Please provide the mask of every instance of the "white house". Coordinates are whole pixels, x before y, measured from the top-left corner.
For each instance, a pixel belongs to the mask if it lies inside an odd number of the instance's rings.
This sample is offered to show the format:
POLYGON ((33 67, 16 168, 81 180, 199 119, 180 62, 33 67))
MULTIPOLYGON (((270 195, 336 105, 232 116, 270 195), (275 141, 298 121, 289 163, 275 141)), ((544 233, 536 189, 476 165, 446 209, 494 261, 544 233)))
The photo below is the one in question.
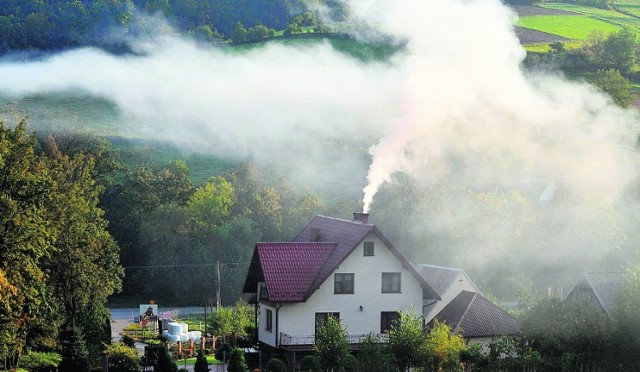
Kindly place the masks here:
POLYGON ((358 344, 362 336, 371 333, 384 334, 399 316, 398 312, 413 311, 420 313, 424 298, 438 300, 439 296, 373 224, 369 224, 367 214, 355 213, 353 221, 321 216, 315 217, 292 242, 257 243, 254 252, 244 287, 244 292, 257 294, 257 331, 260 344, 283 350, 310 350, 314 342, 316 327, 330 316, 338 317, 349 334, 352 344, 358 344))
POLYGON ((496 337, 519 334, 520 330, 515 319, 481 295, 472 280, 463 270, 430 265, 412 265, 373 224, 368 223, 368 215, 355 212, 353 221, 317 215, 292 242, 256 243, 243 291, 256 295, 257 335, 260 346, 281 351, 310 351, 314 345, 316 328, 331 316, 339 318, 349 334, 352 346, 356 349, 362 336, 372 333, 384 335, 399 317, 399 312, 415 312, 423 316, 426 323, 438 318, 462 334, 468 342, 483 341, 496 337))

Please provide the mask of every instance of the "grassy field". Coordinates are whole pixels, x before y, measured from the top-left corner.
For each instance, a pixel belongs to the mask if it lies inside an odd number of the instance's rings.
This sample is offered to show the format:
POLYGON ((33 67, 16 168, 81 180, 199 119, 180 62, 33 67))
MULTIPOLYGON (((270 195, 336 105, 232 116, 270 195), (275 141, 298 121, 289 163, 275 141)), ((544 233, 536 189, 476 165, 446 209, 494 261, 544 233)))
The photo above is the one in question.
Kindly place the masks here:
MULTIPOLYGON (((541 6, 547 9, 569 11, 608 23, 621 27, 627 26, 636 28, 640 26, 640 19, 631 15, 622 13, 613 9, 608 10, 571 3, 553 2, 542 3, 541 6)), ((571 22, 570 15, 567 21, 571 22)))
POLYGON ((569 16, 563 15, 542 15, 538 16, 523 17, 518 22, 519 26, 536 30, 564 37, 575 40, 583 40, 587 38, 589 34, 595 30, 600 30, 606 35, 612 32, 615 32, 621 29, 621 27, 586 15, 573 15, 569 16))
MULTIPOLYGON (((629 27, 635 30, 640 34, 640 0, 621 0, 615 2, 612 9, 601 9, 572 3, 554 2, 546 2, 537 7, 527 7, 520 16, 517 25, 521 27, 563 37, 574 41, 565 43, 565 47, 576 47, 594 31, 600 31, 605 35, 618 31, 624 27, 629 27), (541 10, 536 13, 535 9, 541 10)), ((527 50, 539 52, 546 52, 548 50, 541 44, 527 46, 527 50)))
POLYGON ((613 8, 623 13, 640 18, 640 1, 636 0, 623 0, 621 1, 614 1, 613 8))

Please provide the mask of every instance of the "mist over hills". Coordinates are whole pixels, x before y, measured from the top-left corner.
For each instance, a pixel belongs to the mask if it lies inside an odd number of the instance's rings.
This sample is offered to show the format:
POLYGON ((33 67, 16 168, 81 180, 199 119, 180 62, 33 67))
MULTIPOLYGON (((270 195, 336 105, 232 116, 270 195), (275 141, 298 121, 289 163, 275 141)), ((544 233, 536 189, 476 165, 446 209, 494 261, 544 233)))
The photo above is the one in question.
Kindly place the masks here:
POLYGON ((29 61, 10 61, 0 64, 0 89, 3 93, 5 118, 16 118, 27 107, 35 126, 81 130, 94 126, 100 134, 165 141, 186 154, 204 154, 234 162, 250 158, 295 185, 322 191, 322 197, 340 199, 341 195, 361 203, 361 189, 368 185, 364 202, 376 224, 415 261, 465 267, 508 296, 529 278, 542 287, 572 280, 577 272, 591 270, 616 270, 634 257, 637 237, 636 162, 637 112, 616 107, 608 97, 586 83, 568 81, 556 73, 524 71, 521 66, 525 55, 513 30, 513 13, 498 1, 450 2, 439 4, 364 2, 349 2, 353 23, 366 21, 376 27, 376 33, 354 32, 355 50, 378 41, 380 34, 403 45, 383 58, 356 58, 341 51, 331 41, 271 42, 247 48, 221 48, 157 28, 153 38, 122 37, 136 53, 120 55, 93 48, 80 48, 29 61), (453 21, 460 31, 444 34, 453 21))

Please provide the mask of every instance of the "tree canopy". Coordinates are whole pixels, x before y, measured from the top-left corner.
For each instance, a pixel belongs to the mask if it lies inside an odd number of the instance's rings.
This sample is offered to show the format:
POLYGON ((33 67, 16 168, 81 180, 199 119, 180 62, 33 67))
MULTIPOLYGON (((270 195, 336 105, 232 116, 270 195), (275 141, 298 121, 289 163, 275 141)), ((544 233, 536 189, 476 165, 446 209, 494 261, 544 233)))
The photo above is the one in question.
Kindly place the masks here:
POLYGON ((26 123, 22 122, 13 128, 0 123, 0 304, 0 349, 5 357, 5 365, 14 366, 25 348, 60 346, 64 364, 84 368, 97 363, 101 346, 98 341, 95 347, 86 346, 85 339, 110 342, 110 329, 105 304, 108 296, 120 290, 123 271, 119 264, 118 248, 106 229, 107 223, 98 205, 101 189, 94 177, 95 160, 81 153, 71 157, 60 152, 53 139, 44 148, 39 145, 35 135, 26 133, 26 123))

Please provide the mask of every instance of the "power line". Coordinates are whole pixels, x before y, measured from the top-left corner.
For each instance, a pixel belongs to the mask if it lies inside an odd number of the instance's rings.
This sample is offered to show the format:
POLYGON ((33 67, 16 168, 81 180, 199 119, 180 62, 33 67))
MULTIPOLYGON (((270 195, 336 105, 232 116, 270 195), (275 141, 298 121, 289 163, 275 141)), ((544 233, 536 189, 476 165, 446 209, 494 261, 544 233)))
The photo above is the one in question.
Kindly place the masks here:
MULTIPOLYGON (((213 267, 217 265, 214 263, 212 264, 182 264, 160 265, 148 265, 128 266, 124 266, 125 269, 136 269, 159 268, 166 268, 189 267, 213 267)), ((240 262, 220 263, 221 266, 232 267, 241 267, 250 264, 248 260, 247 262, 240 262)))

